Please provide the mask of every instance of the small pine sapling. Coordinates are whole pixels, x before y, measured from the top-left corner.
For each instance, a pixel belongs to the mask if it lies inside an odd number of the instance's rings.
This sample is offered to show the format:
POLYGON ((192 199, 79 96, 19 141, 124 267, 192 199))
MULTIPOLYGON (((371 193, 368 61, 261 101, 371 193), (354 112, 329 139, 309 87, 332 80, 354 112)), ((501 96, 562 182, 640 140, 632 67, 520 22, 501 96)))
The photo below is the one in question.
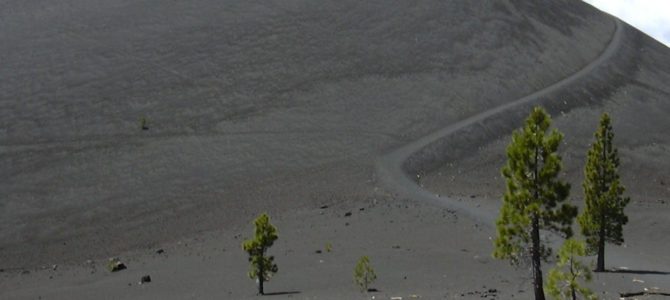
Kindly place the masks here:
POLYGON ((362 292, 367 292, 369 289, 369 285, 373 283, 377 278, 375 273, 370 263, 368 256, 362 256, 359 260, 355 267, 354 272, 354 281, 359 288, 360 288, 362 292))
POLYGON ((255 233, 253 238, 245 241, 242 245, 244 250, 248 253, 251 266, 248 276, 252 279, 256 279, 258 283, 258 293, 262 296, 264 293, 264 282, 269 280, 278 270, 277 266, 274 262, 274 256, 266 256, 267 249, 271 247, 277 238, 277 230, 269 221, 269 216, 264 213, 254 220, 255 228, 255 233))
POLYGON ((591 282, 592 276, 590 268, 577 259, 587 254, 585 243, 574 239, 567 239, 564 243, 560 250, 557 265, 549 272, 548 282, 546 287, 549 295, 554 299, 559 300, 576 300, 578 294, 581 295, 581 299, 587 299, 592 300, 597 299, 593 292, 579 281, 586 283, 591 282))

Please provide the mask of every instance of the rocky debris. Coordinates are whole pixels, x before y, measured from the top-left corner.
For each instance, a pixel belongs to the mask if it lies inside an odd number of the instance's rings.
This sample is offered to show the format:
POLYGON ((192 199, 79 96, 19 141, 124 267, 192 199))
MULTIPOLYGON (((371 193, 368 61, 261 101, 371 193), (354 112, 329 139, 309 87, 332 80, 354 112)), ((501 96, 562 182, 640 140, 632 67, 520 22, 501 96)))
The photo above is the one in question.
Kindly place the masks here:
POLYGON ((123 270, 127 268, 123 262, 121 262, 119 258, 111 258, 108 260, 107 267, 108 271, 111 272, 115 272, 123 270))
POLYGON ((154 252, 157 254, 163 254, 165 252, 164 249, 159 249, 154 252))
POLYGON ((498 297, 497 292, 498 294, 498 290, 494 288, 488 288, 488 290, 485 286, 483 287, 484 291, 471 291, 466 293, 462 293, 460 297, 465 297, 466 295, 473 296, 479 296, 479 298, 490 298, 495 299, 498 297))
POLYGON ((322 252, 322 250, 316 250, 315 253, 317 254, 321 254, 322 252))
POLYGON ((348 217, 352 216, 352 212, 346 212, 344 215, 344 217, 348 217))
POLYGON ((149 275, 145 275, 143 276, 142 276, 139 284, 144 284, 149 283, 153 280, 151 280, 151 276, 149 275))
POLYGON ((326 205, 322 205, 321 207, 320 205, 320 209, 326 209, 330 206, 326 205))
POLYGON ((52 270, 55 271, 58 269, 58 265, 57 264, 53 264, 55 265, 52 265, 52 270))

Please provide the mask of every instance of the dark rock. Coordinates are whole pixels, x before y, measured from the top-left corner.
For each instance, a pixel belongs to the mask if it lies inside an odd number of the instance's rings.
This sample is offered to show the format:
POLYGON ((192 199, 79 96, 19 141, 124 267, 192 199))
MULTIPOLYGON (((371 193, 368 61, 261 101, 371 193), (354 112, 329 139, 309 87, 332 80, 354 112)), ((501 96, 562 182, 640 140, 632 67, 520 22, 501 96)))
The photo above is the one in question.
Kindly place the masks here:
POLYGON ((165 252, 164 249, 158 249, 157 251, 156 249, 156 254, 163 254, 165 252))
POLYGON ((346 217, 350 217, 352 214, 352 212, 347 212, 343 215, 346 217))
POLYGON ((151 278, 150 275, 145 275, 141 277, 141 279, 140 284, 150 283, 151 282, 151 278))
POLYGON ((369 288, 368 287, 367 292, 378 292, 378 289, 374 288, 369 288))
POLYGON ((359 211, 364 211, 365 210, 364 206, 363 208, 360 208, 359 211))
POLYGON ((398 245, 393 245, 392 248, 395 249, 399 249, 402 248, 398 245))
POLYGON ((317 254, 321 254, 322 252, 322 250, 316 250, 315 253, 317 254))
POLYGON ((330 206, 326 205, 323 205, 319 208, 322 209, 326 209, 330 206))

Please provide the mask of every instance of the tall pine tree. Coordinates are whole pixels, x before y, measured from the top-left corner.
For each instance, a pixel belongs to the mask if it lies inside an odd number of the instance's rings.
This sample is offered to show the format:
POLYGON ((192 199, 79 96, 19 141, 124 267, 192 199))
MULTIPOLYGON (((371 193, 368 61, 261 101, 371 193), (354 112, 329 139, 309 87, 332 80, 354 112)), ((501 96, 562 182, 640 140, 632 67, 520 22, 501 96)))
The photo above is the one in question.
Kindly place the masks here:
POLYGON ((564 136, 555 129, 550 132, 551 118, 541 107, 535 107, 527 119, 523 128, 514 132, 507 150, 508 161, 501 171, 507 185, 500 214, 496 224, 497 232, 495 243, 494 258, 508 259, 515 265, 530 254, 532 266, 535 299, 545 299, 542 280, 541 261, 547 259, 551 249, 542 244, 539 230, 544 229, 559 231, 568 237, 572 235, 571 225, 577 213, 576 207, 562 203, 568 197, 570 186, 557 178, 561 169, 561 158, 556 152, 564 136))
POLYGON ((601 272, 605 270, 605 243, 609 242, 618 245, 623 243, 622 227, 629 221, 624 212, 625 207, 631 199, 623 196, 625 189, 621 183, 618 172, 619 162, 618 152, 612 143, 614 135, 611 124, 611 120, 608 114, 604 113, 601 118, 599 127, 595 133, 595 141, 589 149, 584 173, 585 177, 583 184, 585 202, 586 206, 583 212, 578 218, 582 233, 586 238, 588 248, 590 253, 597 253, 597 260, 596 271, 601 272))

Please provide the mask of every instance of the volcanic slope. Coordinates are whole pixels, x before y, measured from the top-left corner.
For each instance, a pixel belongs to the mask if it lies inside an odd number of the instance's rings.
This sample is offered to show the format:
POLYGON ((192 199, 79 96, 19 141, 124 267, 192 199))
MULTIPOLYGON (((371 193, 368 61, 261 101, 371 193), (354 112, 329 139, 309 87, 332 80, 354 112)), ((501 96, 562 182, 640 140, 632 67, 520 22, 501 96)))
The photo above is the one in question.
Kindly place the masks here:
MULTIPOLYGON (((26 268, 47 263, 80 261, 82 257, 100 258, 213 229, 225 228, 245 222, 262 210, 277 213, 329 203, 354 203, 385 194, 376 187, 375 160, 380 156, 436 130, 544 88, 575 73, 603 54, 617 28, 613 19, 580 2, 466 1, 221 1, 199 0, 186 2, 69 0, 55 1, 5 1, 0 6, 0 167, 0 264, 4 269, 26 268), (147 119, 147 130, 141 130, 140 119, 147 119)), ((640 90, 658 89, 659 81, 641 81, 640 90)), ((634 51, 641 41, 625 41, 634 51)))

